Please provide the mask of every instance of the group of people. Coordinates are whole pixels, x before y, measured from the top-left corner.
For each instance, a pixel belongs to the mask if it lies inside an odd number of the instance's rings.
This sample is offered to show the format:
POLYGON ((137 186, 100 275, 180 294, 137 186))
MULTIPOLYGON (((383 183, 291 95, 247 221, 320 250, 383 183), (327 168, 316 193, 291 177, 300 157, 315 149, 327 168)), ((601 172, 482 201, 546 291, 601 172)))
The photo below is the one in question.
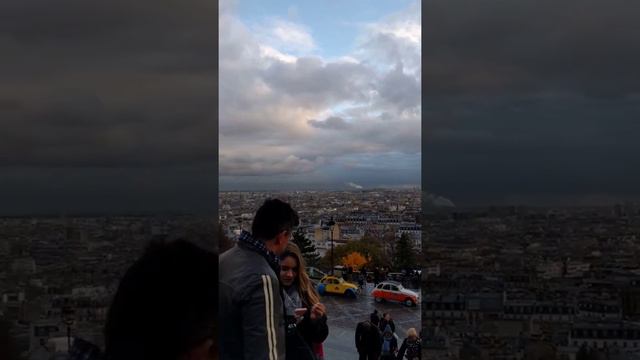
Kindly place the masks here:
MULTIPOLYGON (((94 345, 77 338, 69 352, 71 360, 125 360, 132 359, 177 360, 324 360, 323 343, 329 334, 326 310, 305 270, 305 262, 298 247, 290 240, 299 222, 298 214, 286 203, 277 199, 268 199, 256 212, 250 232, 242 232, 236 245, 219 256, 216 265, 216 254, 185 240, 153 241, 142 255, 127 271, 121 280, 109 310, 105 327, 105 351, 101 351, 94 345)), ((356 345, 361 359, 420 359, 420 341, 414 329, 409 329, 407 337, 399 348, 395 336, 395 324, 388 313, 379 318, 376 311, 369 321, 358 324, 356 331, 356 345)))
POLYGON ((359 323, 356 328, 355 341, 360 360, 421 360, 421 341, 415 328, 411 328, 407 330, 406 337, 399 348, 398 343, 395 333, 396 327, 389 313, 385 313, 380 317, 377 310, 373 310, 375 311, 370 315, 370 319, 359 323))
POLYGON ((219 276, 220 323, 226 328, 220 335, 219 353, 221 359, 268 360, 323 360, 323 349, 322 344, 328 335, 326 308, 322 303, 305 270, 305 263, 299 248, 290 240, 299 222, 298 215, 289 204, 277 199, 269 199, 256 211, 250 232, 243 231, 234 247, 219 256, 219 276))

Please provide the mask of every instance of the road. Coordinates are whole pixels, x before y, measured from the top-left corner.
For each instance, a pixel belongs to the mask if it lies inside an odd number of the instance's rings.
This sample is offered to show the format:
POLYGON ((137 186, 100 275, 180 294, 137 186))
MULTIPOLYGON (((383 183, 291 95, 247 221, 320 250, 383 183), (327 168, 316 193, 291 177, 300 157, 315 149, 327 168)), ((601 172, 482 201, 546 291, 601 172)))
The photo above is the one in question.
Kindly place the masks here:
POLYGON ((340 360, 359 359, 355 346, 355 330, 357 323, 369 319, 369 316, 376 308, 380 314, 389 312, 395 322, 399 346, 404 338, 408 329, 412 327, 419 331, 421 326, 420 305, 410 308, 398 303, 375 303, 370 294, 373 289, 373 284, 368 284, 367 290, 356 299, 349 299, 337 296, 323 296, 321 301, 326 305, 328 318, 329 336, 324 343, 325 360, 340 360))

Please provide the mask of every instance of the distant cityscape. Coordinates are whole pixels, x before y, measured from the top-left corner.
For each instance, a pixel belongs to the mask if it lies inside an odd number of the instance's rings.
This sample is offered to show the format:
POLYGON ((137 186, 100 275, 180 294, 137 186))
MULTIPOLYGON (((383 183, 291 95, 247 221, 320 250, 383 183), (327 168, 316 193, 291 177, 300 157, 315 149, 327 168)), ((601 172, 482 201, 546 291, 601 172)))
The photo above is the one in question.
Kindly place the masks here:
POLYGON ((425 334, 425 356, 431 359, 640 359, 640 213, 634 203, 608 207, 547 209, 524 207, 497 207, 467 210, 431 211, 425 215, 425 225, 422 317, 425 334))
POLYGON ((405 232, 409 236, 416 251, 421 248, 421 226, 420 222, 421 206, 420 189, 404 189, 396 190, 380 189, 378 190, 340 191, 253 192, 221 192, 219 196, 219 215, 222 228, 228 238, 235 239, 243 229, 249 231, 255 210, 268 198, 279 198, 289 202, 300 216, 300 227, 307 238, 312 240, 321 257, 327 253, 333 240, 335 247, 362 239, 366 233, 383 240, 385 234, 392 235, 387 237, 388 241, 395 241, 405 232), (332 219, 336 225, 329 227, 326 223, 332 219))
MULTIPOLYGON (((233 240, 242 229, 249 229, 254 212, 265 198, 276 197, 289 201, 300 215, 301 228, 323 257, 329 249, 332 239, 336 247, 361 239, 367 234, 392 243, 404 234, 409 236, 417 253, 423 253, 422 282, 422 312, 424 353, 427 359, 640 359, 640 207, 634 203, 597 207, 551 208, 518 206, 463 209, 450 207, 431 207, 422 213, 420 189, 387 190, 349 191, 243 192, 222 192, 219 197, 219 218, 222 234, 233 240), (326 225, 332 218, 335 226, 326 225)), ((67 332, 103 347, 102 332, 107 309, 120 278, 153 237, 185 237, 201 243, 211 242, 216 229, 215 219, 184 215, 157 216, 14 217, 0 219, 0 321, 7 326, 22 359, 42 359, 41 339, 59 341, 58 349, 66 349, 67 332)))
POLYGON ((215 226, 215 219, 183 215, 178 216, 150 216, 22 217, 0 218, 0 316, 0 320, 10 333, 11 341, 18 354, 11 354, 23 359, 49 358, 51 351, 66 353, 68 345, 68 335, 86 340, 104 349, 103 331, 107 310, 121 277, 153 237, 186 238, 201 245, 211 247, 215 226))

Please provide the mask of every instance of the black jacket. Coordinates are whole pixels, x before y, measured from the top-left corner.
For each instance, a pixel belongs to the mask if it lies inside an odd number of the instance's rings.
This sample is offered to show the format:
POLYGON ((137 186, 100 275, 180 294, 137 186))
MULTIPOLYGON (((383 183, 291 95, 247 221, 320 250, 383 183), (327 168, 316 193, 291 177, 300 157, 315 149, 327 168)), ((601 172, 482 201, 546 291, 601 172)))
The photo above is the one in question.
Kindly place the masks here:
POLYGON ((355 336, 355 342, 358 353, 365 353, 369 354, 374 353, 379 354, 381 350, 382 342, 382 335, 378 327, 373 324, 369 321, 363 321, 357 325, 355 336))
POLYGON ((222 329, 219 333, 219 351, 220 359, 229 360, 285 360, 285 342, 284 311, 278 278, 275 272, 264 257, 240 243, 219 256, 219 323, 222 329))
POLYGON ((301 322, 296 325, 296 319, 292 316, 286 316, 286 360, 315 360, 312 343, 321 343, 325 341, 328 335, 327 317, 325 316, 315 321, 310 320, 310 311, 308 310, 305 314, 301 322))
POLYGON ((395 333, 396 328, 394 323, 392 319, 388 321, 383 318, 381 318, 379 324, 379 328, 381 331, 385 331, 384 330, 388 324, 390 326, 393 333, 395 333))
POLYGON ((414 360, 417 356, 417 359, 421 359, 421 342, 419 338, 416 342, 410 344, 406 338, 405 338, 398 352, 397 356, 397 360, 404 360, 405 355, 407 355, 407 359, 414 360), (415 354, 413 358, 409 358, 410 353, 415 354))

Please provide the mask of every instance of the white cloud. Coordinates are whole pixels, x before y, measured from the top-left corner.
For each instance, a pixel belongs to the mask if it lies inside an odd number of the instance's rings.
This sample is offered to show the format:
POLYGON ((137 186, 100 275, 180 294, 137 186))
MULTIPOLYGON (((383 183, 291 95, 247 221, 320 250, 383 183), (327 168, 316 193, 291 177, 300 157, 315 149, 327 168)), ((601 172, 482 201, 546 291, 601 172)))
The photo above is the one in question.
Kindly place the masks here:
POLYGON ((317 48, 309 29, 303 25, 295 22, 277 18, 273 18, 265 23, 257 24, 253 26, 253 31, 256 35, 256 39, 262 44, 278 49, 283 52, 298 55, 302 55, 309 54, 317 48))
POLYGON ((248 176, 288 174, 326 174, 318 170, 325 165, 339 165, 345 161, 352 161, 360 155, 374 156, 378 154, 415 154, 420 152, 420 132, 419 79, 416 71, 412 66, 414 59, 401 56, 415 56, 415 52, 397 52, 398 47, 414 48, 415 36, 413 22, 404 25, 402 18, 408 12, 403 12, 382 20, 379 24, 389 43, 375 41, 380 32, 368 32, 364 35, 375 47, 333 58, 325 58, 310 54, 317 48, 310 31, 303 25, 279 19, 272 19, 252 28, 230 14, 221 15, 219 85, 220 176, 248 176), (372 60, 378 50, 384 50, 386 45, 400 58, 381 58, 372 60), (385 60, 386 68, 373 63, 385 60))
POLYGON ((363 25, 365 30, 359 40, 360 45, 355 54, 356 58, 368 61, 383 69, 389 70, 399 63, 403 65, 406 71, 419 78, 421 63, 421 21, 420 2, 416 1, 407 8, 389 16, 379 21, 363 25))
POLYGON ((363 186, 357 184, 352 182, 348 182, 347 185, 356 189, 363 189, 363 186))

